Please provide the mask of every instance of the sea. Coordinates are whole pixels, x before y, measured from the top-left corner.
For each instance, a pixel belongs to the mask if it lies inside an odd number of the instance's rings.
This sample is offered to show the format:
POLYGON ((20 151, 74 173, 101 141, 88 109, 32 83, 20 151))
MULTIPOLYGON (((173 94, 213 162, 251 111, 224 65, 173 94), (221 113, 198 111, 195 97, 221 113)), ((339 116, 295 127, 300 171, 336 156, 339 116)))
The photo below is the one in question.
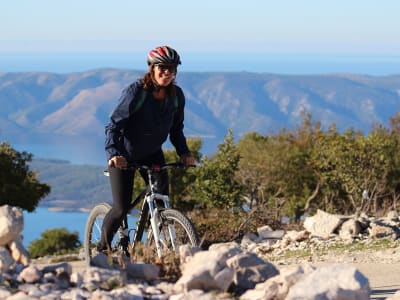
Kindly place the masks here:
MULTIPOLYGON (((220 53, 182 53, 182 61, 181 72, 253 72, 300 75, 305 74, 346 73, 364 74, 377 76, 399 74, 400 66, 400 54, 358 54, 352 53, 348 54, 322 53, 254 53, 250 52, 232 53, 220 53)), ((145 70, 146 66, 142 53, 126 52, 89 53, 85 52, 79 53, 47 52, 8 52, 0 51, 0 72, 50 72, 61 73, 80 72, 93 69, 106 68, 145 70)))
POLYGON ((45 231, 52 229, 63 228, 67 229, 71 233, 76 231, 82 244, 83 242, 86 222, 89 212, 66 212, 52 211, 44 207, 38 207, 34 212, 30 213, 24 211, 24 228, 22 232, 23 238, 23 245, 27 248, 31 243, 33 241, 41 238, 41 234, 45 231))
MULTIPOLYGON (((23 244, 27 249, 33 241, 43 238, 42 237, 43 232, 54 229, 66 228, 70 233, 77 232, 79 240, 83 246, 86 223, 90 212, 76 211, 57 211, 51 210, 45 207, 37 207, 35 211, 30 213, 23 210, 24 218, 24 228, 22 232, 23 240, 23 244)), ((128 215, 128 223, 131 229, 136 223, 136 215, 128 215)))

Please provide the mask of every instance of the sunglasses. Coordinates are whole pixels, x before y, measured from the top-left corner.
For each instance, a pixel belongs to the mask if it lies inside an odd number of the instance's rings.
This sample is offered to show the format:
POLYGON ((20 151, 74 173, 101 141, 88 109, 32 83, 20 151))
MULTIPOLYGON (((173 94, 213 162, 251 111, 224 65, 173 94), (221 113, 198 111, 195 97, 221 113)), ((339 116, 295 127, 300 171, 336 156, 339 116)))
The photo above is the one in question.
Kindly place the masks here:
POLYGON ((177 66, 175 65, 170 65, 160 64, 155 65, 159 68, 159 70, 163 72, 167 70, 172 73, 176 73, 177 71, 177 66))

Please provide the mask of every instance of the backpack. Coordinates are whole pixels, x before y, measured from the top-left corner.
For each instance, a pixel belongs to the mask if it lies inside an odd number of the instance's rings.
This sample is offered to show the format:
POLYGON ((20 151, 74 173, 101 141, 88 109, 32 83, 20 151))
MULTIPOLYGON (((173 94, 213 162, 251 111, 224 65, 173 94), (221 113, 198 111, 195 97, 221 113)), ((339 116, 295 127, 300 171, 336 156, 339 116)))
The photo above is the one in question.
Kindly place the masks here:
MULTIPOLYGON (((139 88, 139 90, 135 96, 134 102, 135 100, 135 105, 133 111, 133 112, 137 112, 142 106, 145 100, 147 95, 147 91, 142 88, 139 88)), ((174 101, 174 105, 177 110, 178 107, 178 98, 176 94, 172 99, 174 101)))

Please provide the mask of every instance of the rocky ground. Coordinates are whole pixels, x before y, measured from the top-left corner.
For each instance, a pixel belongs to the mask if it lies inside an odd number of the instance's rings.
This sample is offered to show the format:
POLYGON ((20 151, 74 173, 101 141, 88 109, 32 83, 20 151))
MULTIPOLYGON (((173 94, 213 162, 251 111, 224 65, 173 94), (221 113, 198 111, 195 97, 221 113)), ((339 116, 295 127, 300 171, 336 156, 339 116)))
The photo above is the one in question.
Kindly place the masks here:
POLYGON ((123 269, 110 268, 108 264, 109 260, 104 253, 95 258, 96 267, 87 268, 80 255, 57 257, 46 257, 34 260, 29 260, 29 253, 22 247, 19 235, 22 225, 21 214, 17 209, 9 207, 0 207, 3 212, 0 222, 1 227, 0 241, 4 246, 0 247, 0 299, 144 299, 173 300, 194 299, 198 300, 229 299, 251 300, 260 299, 329 299, 400 299, 400 219, 395 211, 380 219, 361 215, 353 216, 341 216, 331 215, 321 211, 304 221, 304 230, 298 231, 274 230, 268 226, 259 227, 256 233, 248 233, 236 242, 211 245, 208 251, 184 246, 179 255, 181 273, 173 283, 160 277, 160 265, 125 262, 123 269))
MULTIPOLYGON (((265 255, 265 259, 273 263, 279 270, 290 266, 310 264, 318 267, 336 263, 341 263, 353 266, 368 278, 371 290, 370 299, 400 299, 393 295, 400 290, 400 242, 389 239, 383 240, 370 240, 345 242, 333 239, 324 243, 324 247, 312 247, 309 242, 308 247, 303 246, 301 250, 276 251, 265 255)), ((77 255, 45 257, 39 259, 33 260, 32 263, 41 269, 56 263, 68 261, 72 268, 73 272, 82 273, 86 268, 86 263, 77 255)))

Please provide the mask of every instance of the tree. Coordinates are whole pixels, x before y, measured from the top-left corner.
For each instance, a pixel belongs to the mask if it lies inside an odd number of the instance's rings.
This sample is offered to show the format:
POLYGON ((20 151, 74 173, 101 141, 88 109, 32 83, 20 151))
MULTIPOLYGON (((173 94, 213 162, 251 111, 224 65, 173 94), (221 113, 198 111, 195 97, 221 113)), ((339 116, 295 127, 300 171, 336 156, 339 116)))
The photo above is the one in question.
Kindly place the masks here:
POLYGON ((236 177, 238 181, 243 187, 246 194, 246 199, 250 209, 254 206, 261 206, 265 204, 267 200, 265 197, 265 191, 271 180, 270 173, 271 160, 270 149, 268 146, 270 139, 257 133, 248 133, 241 138, 238 142, 237 148, 240 155, 239 167, 236 173, 236 177))
MULTIPOLYGON (((169 194, 172 207, 176 208, 183 211, 187 211, 192 210, 196 203, 190 194, 190 186, 194 183, 196 176, 196 170, 191 168, 184 169, 169 169, 169 181, 170 185, 169 190, 169 194)), ((197 139, 187 139, 188 146, 193 156, 195 157, 196 161, 200 161, 201 154, 200 151, 202 144, 201 139, 195 138, 197 139)), ((166 162, 173 162, 181 160, 177 155, 175 150, 166 150, 165 152, 166 162)))
POLYGON ((340 134, 333 127, 316 141, 311 161, 319 180, 321 187, 321 194, 324 199, 323 204, 325 210, 340 213, 353 213, 364 209, 371 210, 375 213, 382 205, 391 192, 395 193, 396 188, 390 188, 397 185, 399 172, 396 168, 396 159, 398 151, 398 144, 389 130, 380 125, 372 129, 368 136, 364 136, 361 132, 357 132, 349 128, 345 133, 340 134), (365 190, 368 194, 368 203, 362 196, 365 190))
POLYGON ((395 159, 398 153, 397 144, 395 140, 386 127, 378 126, 371 130, 367 137, 358 138, 359 152, 358 159, 358 175, 354 183, 355 198, 362 204, 360 208, 372 211, 376 213, 379 209, 383 208, 383 204, 385 199, 390 192, 390 184, 392 181, 389 176, 395 173, 394 169, 396 165, 395 159), (367 191, 369 203, 364 203, 361 196, 363 191, 367 191), (359 186, 359 190, 355 188, 359 186))
POLYGON ((320 133, 320 123, 311 121, 311 115, 303 115, 303 122, 294 130, 283 130, 276 135, 262 136, 256 133, 246 134, 238 143, 238 149, 241 157, 238 170, 236 174, 239 181, 244 187, 250 202, 258 211, 263 211, 265 216, 273 217, 278 221, 283 215, 297 220, 304 212, 305 203, 309 201, 318 190, 315 173, 309 163, 313 142, 320 133))
POLYGON ((398 154, 400 151, 400 113, 398 112, 394 117, 390 118, 390 137, 394 146, 396 155, 392 155, 392 168, 388 176, 389 188, 389 192, 392 199, 392 208, 397 210, 398 206, 397 203, 400 198, 400 157, 398 154))
POLYGON ((33 258, 41 257, 47 255, 63 254, 68 253, 76 249, 81 246, 81 242, 79 240, 79 235, 77 231, 71 233, 65 228, 56 228, 42 232, 41 237, 42 238, 32 241, 28 248, 30 255, 33 258))
POLYGON ((234 141, 233 133, 231 129, 229 129, 223 143, 218 146, 218 151, 212 159, 206 157, 202 158, 202 166, 196 169, 196 178, 193 185, 191 195, 196 202, 202 204, 206 207, 225 208, 242 207, 242 190, 241 185, 235 180, 235 173, 238 169, 240 157, 235 146, 234 141))
POLYGON ((19 152, 15 150, 6 142, 2 142, 0 145, 0 205, 6 204, 19 207, 30 212, 34 211, 40 200, 50 193, 50 186, 44 183, 40 183, 35 172, 29 170, 29 166, 25 163, 32 161, 32 154, 25 152, 19 152))

